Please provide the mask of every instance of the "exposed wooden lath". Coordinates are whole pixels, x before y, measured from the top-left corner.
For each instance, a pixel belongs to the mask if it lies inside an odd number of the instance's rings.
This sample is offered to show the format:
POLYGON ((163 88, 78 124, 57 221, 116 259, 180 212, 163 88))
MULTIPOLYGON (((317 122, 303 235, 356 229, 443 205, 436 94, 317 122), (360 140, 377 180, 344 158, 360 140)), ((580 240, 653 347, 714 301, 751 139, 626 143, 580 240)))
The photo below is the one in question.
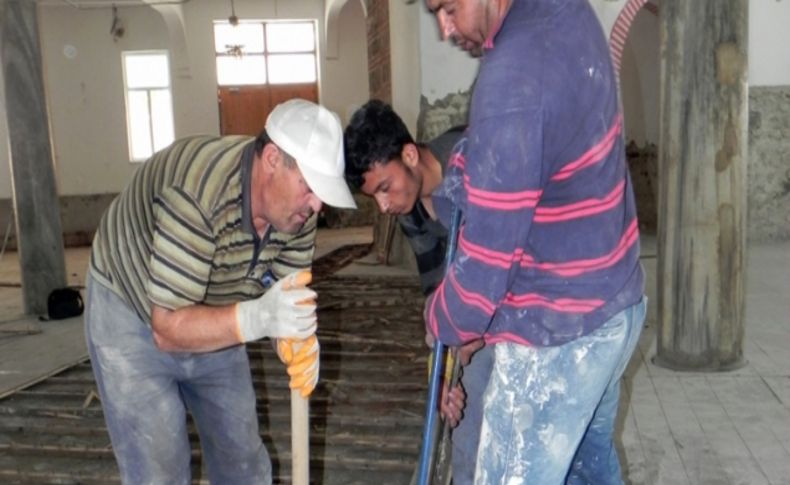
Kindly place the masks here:
MULTIPOLYGON (((319 295, 319 336, 321 344, 321 380, 311 400, 311 478, 321 484, 408 484, 416 465, 424 411, 427 354, 422 317, 423 298, 416 278, 378 277, 338 278, 330 273, 369 250, 365 245, 337 251, 314 266, 315 288, 319 295)), ((120 483, 89 362, 85 361, 43 382, 0 401, 0 483, 67 483, 100 484, 120 483)), ((287 375, 268 341, 249 344, 248 348, 257 398, 262 437, 275 463, 275 483, 290 483, 290 409, 287 375)), ((189 426, 193 449, 193 483, 207 483, 201 470, 201 453, 194 425, 189 426)))

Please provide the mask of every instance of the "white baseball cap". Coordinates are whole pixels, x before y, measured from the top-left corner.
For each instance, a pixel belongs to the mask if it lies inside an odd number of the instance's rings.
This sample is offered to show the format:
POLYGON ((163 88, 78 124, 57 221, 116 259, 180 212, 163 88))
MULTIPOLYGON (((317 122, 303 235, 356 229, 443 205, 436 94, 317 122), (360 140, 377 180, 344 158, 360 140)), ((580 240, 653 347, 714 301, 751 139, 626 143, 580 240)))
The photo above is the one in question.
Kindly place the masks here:
POLYGON ((356 204, 344 178, 344 168, 343 131, 338 116, 324 107, 303 99, 292 99, 276 106, 267 118, 265 129, 271 140, 296 160, 297 165, 309 187, 321 201, 331 206, 343 208, 357 208, 356 204))

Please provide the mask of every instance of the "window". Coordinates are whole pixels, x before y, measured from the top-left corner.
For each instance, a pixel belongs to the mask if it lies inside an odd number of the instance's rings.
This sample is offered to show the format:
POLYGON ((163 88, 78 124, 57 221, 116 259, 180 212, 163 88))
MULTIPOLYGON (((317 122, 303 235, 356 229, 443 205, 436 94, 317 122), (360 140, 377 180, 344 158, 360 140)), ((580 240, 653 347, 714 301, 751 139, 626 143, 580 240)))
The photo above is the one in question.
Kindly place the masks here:
POLYGON ((169 145, 174 139, 173 114, 168 57, 166 51, 128 51, 122 53, 127 113, 127 127, 129 143, 130 160, 134 162, 144 161, 157 151, 169 145))
POLYGON ((315 83, 317 79, 317 64, 315 23, 311 21, 243 21, 234 26, 226 21, 215 21, 214 29, 218 84, 224 86, 279 84, 315 83))

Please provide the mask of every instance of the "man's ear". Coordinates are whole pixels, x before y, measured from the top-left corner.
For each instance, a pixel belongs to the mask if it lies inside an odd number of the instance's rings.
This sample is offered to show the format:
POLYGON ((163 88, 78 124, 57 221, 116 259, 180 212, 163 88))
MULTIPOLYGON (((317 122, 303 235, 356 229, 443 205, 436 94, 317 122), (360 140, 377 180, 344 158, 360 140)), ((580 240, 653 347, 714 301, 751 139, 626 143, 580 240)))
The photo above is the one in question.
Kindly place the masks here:
POLYGON ((416 145, 411 143, 408 143, 403 146, 401 153, 401 159, 405 165, 412 169, 416 168, 419 163, 419 152, 416 145))
POLYGON ((282 154, 279 149, 275 144, 271 143, 267 143, 264 147, 261 153, 261 159, 262 165, 267 172, 272 172, 277 166, 280 163, 282 154))

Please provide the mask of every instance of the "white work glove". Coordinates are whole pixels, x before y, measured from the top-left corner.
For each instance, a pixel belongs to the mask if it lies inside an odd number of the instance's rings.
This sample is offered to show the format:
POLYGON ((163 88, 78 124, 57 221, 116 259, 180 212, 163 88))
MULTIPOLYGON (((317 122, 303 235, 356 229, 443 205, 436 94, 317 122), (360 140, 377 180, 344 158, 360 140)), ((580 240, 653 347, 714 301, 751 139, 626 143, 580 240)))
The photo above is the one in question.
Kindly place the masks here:
POLYGON ((316 292, 306 287, 311 282, 312 276, 311 271, 303 270, 288 275, 277 282, 260 297, 256 299, 236 303, 237 333, 241 343, 260 339, 264 337, 305 339, 316 332, 316 292))

